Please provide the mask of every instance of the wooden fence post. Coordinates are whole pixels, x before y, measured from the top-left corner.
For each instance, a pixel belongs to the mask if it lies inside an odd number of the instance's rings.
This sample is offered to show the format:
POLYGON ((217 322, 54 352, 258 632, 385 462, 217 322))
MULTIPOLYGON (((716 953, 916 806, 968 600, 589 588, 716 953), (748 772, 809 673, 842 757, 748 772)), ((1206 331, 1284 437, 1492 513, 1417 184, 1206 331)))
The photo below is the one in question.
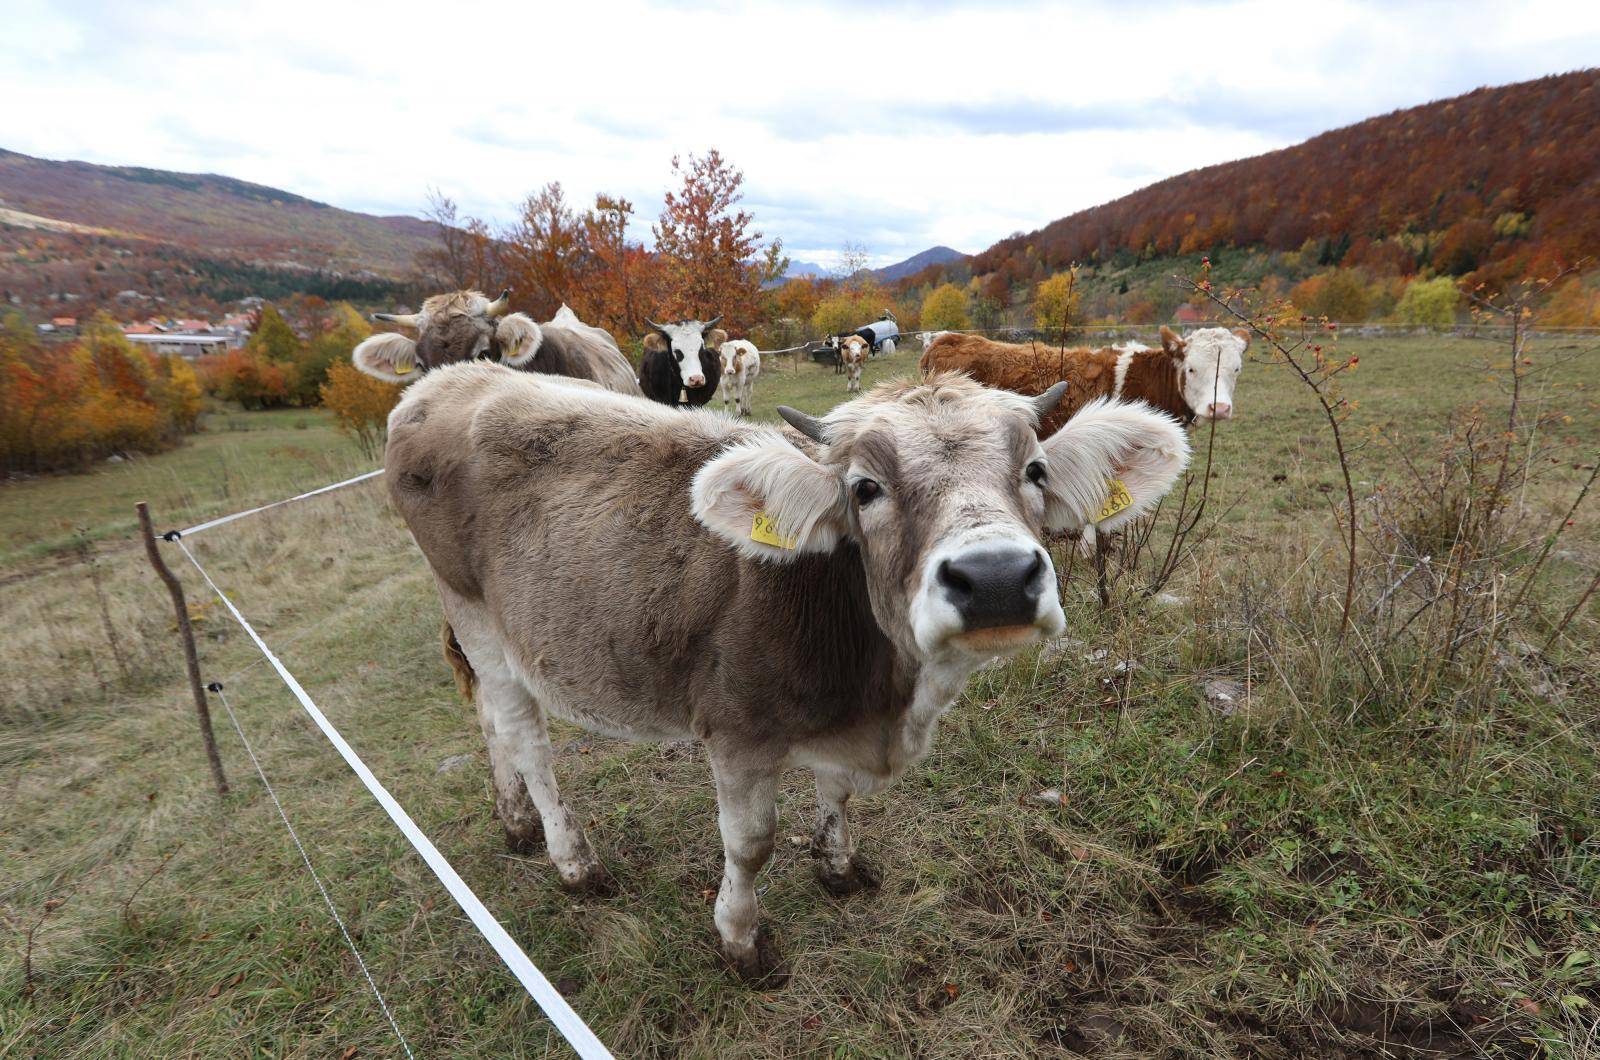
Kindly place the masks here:
POLYGON ((216 744, 211 721, 209 706, 201 679, 196 648, 181 582, 166 565, 161 557, 146 503, 141 500, 136 506, 148 559, 166 585, 172 598, 184 652, 189 681, 196 708, 202 740, 219 796, 226 796, 229 790, 216 744))

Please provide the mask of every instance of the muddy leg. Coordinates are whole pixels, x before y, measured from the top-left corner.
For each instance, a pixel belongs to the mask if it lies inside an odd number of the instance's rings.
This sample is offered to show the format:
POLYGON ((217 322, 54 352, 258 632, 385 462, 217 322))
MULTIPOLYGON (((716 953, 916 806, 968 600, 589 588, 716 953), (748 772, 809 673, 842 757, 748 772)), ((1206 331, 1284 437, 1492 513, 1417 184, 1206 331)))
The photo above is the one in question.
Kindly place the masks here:
POLYGON ((777 767, 737 767, 712 755, 711 762, 717 789, 720 829, 725 851, 724 875, 715 906, 714 919, 722 941, 723 953, 733 968, 745 980, 767 980, 781 976, 778 951, 760 922, 759 906, 754 887, 756 877, 773 852, 776 828, 776 791, 778 775, 777 767))
POLYGON ((845 773, 818 769, 816 776, 818 803, 818 820, 812 839, 811 852, 817 863, 818 880, 831 894, 841 896, 880 886, 881 878, 877 870, 864 862, 856 852, 849 824, 847 804, 855 789, 845 773))

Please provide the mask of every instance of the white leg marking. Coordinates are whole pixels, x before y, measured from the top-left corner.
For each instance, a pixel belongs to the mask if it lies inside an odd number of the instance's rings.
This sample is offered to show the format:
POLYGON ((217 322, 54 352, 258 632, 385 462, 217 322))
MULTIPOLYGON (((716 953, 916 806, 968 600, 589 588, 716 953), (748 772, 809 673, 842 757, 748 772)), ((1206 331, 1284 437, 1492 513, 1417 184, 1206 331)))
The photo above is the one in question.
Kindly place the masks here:
POLYGON ((772 854, 777 822, 776 805, 777 771, 773 769, 736 769, 729 763, 720 763, 713 755, 711 763, 717 789, 720 829, 725 851, 724 876, 715 906, 714 918, 727 955, 744 975, 760 975, 769 969, 761 968, 758 947, 759 909, 754 887, 755 878, 772 854))

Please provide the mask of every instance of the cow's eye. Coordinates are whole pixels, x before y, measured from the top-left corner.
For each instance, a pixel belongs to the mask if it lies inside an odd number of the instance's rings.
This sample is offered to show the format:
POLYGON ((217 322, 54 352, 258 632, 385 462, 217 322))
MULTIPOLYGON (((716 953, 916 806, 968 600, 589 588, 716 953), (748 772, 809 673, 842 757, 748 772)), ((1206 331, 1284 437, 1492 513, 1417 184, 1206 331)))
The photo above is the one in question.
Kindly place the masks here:
POLYGON ((676 361, 681 362, 684 356, 682 352, 674 349, 673 353, 676 361))
POLYGON ((1037 486, 1042 486, 1047 477, 1047 470, 1045 464, 1040 461, 1034 461, 1027 465, 1026 472, 1027 477, 1030 482, 1037 486))
POLYGON ((853 487, 853 492, 858 505, 865 506, 881 495, 881 486, 874 480, 864 478, 856 481, 853 487))

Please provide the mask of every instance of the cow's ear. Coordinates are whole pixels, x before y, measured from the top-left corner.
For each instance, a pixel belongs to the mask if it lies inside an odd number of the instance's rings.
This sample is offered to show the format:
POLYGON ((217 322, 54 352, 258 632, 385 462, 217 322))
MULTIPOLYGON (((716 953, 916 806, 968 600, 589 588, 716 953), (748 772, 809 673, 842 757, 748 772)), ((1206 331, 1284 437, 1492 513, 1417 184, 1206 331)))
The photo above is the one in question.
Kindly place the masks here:
POLYGON ((778 436, 733 446, 703 466, 694 478, 691 490, 691 511, 700 522, 746 557, 786 562, 801 554, 832 551, 845 534, 847 517, 841 478, 778 436))
POLYGON ((665 337, 658 332, 652 331, 645 334, 642 340, 642 347, 645 352, 666 352, 669 346, 665 337))
POLYGON ((1252 336, 1251 332, 1245 329, 1232 329, 1232 334, 1243 342, 1245 349, 1248 349, 1252 336))
POLYGON ((352 362, 362 372, 391 383, 409 383, 419 376, 415 341, 409 337, 394 333, 377 333, 364 340, 355 347, 352 353, 352 362))
POLYGON ((704 339, 706 345, 711 348, 718 349, 729 340, 728 332, 720 328, 713 329, 705 334, 704 339))
POLYGON ((1181 359, 1184 355, 1186 350, 1186 341, 1175 334, 1168 326, 1164 325, 1160 328, 1160 336, 1162 347, 1170 356, 1181 359))
POLYGON ((542 331, 539 325, 522 313, 513 313, 500 320, 496 327, 495 336, 499 346, 501 362, 511 367, 519 368, 531 362, 542 345, 542 331))
POLYGON ((1042 444, 1047 458, 1045 525, 1053 529, 1073 529, 1093 525, 1110 532, 1150 511, 1172 486, 1187 465, 1191 451, 1186 434, 1176 421, 1142 403, 1124 403, 1102 398, 1085 406, 1042 444))

